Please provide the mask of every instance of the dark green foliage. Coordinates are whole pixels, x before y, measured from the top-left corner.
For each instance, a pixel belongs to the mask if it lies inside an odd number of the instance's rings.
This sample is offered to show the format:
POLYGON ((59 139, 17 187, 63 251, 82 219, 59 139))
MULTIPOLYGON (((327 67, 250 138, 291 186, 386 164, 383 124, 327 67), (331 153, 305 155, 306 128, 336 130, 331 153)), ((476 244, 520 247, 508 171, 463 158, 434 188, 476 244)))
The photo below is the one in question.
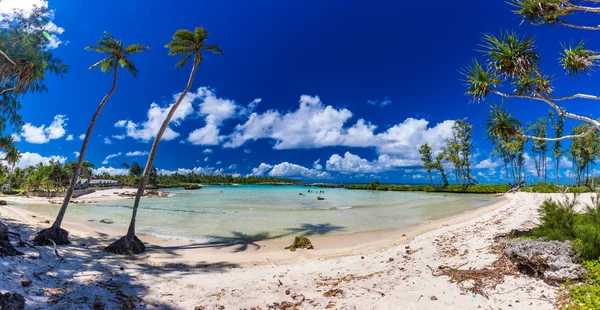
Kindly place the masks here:
POLYGON ((582 266, 588 271, 586 275, 587 281, 579 285, 574 285, 570 287, 569 295, 570 299, 564 308, 567 309, 600 309, 600 260, 582 261, 582 266))
POLYGON ((543 237, 552 240, 566 241, 567 240, 573 240, 575 236, 575 221, 577 214, 574 209, 576 202, 575 198, 572 200, 567 198, 563 201, 557 201, 550 199, 545 200, 539 208, 541 225, 532 230, 531 234, 535 237, 543 237))
POLYGON ((549 199, 545 200, 540 208, 540 225, 532 230, 529 234, 534 237, 545 238, 551 240, 565 241, 569 240, 573 242, 573 246, 580 256, 582 258, 587 260, 600 258, 600 200, 597 196, 592 199, 592 205, 586 206, 585 212, 577 214, 574 209, 576 202, 575 200, 567 199, 563 201, 556 201, 549 199))

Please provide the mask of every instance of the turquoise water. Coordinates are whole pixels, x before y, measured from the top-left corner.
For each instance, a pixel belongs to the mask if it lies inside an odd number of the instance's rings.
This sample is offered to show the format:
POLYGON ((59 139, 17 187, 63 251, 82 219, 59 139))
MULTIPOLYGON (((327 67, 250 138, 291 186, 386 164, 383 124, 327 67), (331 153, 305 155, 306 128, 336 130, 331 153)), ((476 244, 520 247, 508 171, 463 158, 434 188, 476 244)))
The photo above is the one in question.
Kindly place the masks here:
MULTIPOLYGON (((301 234, 333 234, 396 229, 401 228, 488 205, 496 202, 498 198, 482 195, 467 195, 449 194, 325 189, 297 186, 257 186, 205 186, 199 190, 172 189, 168 191, 170 198, 143 198, 138 215, 137 232, 163 237, 209 242, 232 237, 255 236, 259 238, 301 234), (324 190, 325 194, 308 193, 308 189, 314 192, 324 190), (323 196, 326 200, 318 201, 316 196, 323 196)), ((97 221, 108 219, 114 222, 114 226, 126 229, 131 215, 132 200, 104 201, 85 205, 72 204, 65 217, 86 221, 97 221)), ((57 213, 59 205, 45 206, 26 205, 21 207, 29 210, 57 213)))

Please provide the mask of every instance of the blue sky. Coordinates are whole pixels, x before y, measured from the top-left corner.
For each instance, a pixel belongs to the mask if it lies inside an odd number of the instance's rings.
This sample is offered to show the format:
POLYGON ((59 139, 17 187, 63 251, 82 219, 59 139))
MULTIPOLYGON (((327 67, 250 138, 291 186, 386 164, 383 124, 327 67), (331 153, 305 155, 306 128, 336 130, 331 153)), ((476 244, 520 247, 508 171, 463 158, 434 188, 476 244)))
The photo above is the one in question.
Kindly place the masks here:
MULTIPOLYGON (((174 69, 177 58, 169 57, 164 47, 176 29, 204 26, 210 33, 209 42, 221 45, 225 57, 207 55, 197 74, 192 90, 158 151, 155 165, 165 173, 176 171, 187 172, 258 174, 291 177, 312 181, 366 182, 375 179, 385 182, 420 183, 425 175, 419 166, 418 145, 428 141, 438 150, 454 119, 468 117, 473 126, 476 173, 483 182, 499 174, 496 159, 490 158, 491 144, 483 138, 483 125, 490 103, 499 102, 498 97, 479 104, 471 103, 458 71, 479 54, 475 51, 483 33, 497 33, 502 29, 516 29, 520 34, 535 35, 545 72, 555 75, 556 95, 595 91, 598 81, 594 76, 571 79, 560 70, 558 63, 560 44, 587 40, 591 48, 598 47, 593 33, 548 26, 535 27, 522 22, 504 1, 465 0, 459 5, 445 1, 413 2, 395 1, 147 1, 143 3, 128 1, 8 0, 0 3, 0 13, 14 7, 28 8, 33 4, 47 3, 54 12, 53 22, 62 31, 55 31, 58 45, 52 52, 71 66, 64 79, 51 76, 47 80, 49 93, 28 95, 23 100, 22 114, 26 123, 17 146, 27 155, 19 165, 23 166, 52 158, 73 162, 93 111, 110 87, 111 75, 86 70, 103 56, 83 50, 85 46, 93 44, 106 30, 127 44, 138 42, 148 45, 151 51, 131 57, 140 71, 136 79, 121 70, 116 92, 102 112, 86 157, 101 171, 122 172, 120 163, 137 161, 144 165, 151 140, 174 96, 183 90, 190 68, 174 69)), ((523 123, 546 115, 548 107, 538 102, 510 100, 505 104, 523 123)), ((566 104, 571 111, 589 115, 599 114, 595 103, 574 101, 566 104)), ((578 21, 593 23, 585 16, 578 21)))

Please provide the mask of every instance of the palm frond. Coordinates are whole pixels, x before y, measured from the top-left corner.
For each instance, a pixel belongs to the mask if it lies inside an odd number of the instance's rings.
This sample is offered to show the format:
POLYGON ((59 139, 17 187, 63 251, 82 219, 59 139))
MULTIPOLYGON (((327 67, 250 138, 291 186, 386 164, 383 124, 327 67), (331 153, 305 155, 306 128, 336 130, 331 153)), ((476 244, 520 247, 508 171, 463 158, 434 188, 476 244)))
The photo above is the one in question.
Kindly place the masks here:
POLYGON ((207 50, 211 52, 220 56, 223 56, 223 51, 218 45, 214 44, 212 45, 208 45, 203 47, 204 50, 207 50))
POLYGON ((88 70, 92 70, 99 67, 102 72, 107 72, 111 70, 114 64, 114 59, 113 57, 109 57, 101 60, 91 66, 90 66, 88 70))
POLYGON ((150 49, 149 47, 139 43, 134 43, 136 44, 132 44, 126 47, 123 51, 124 54, 130 54, 137 53, 145 51, 147 51, 150 49))
POLYGON ((175 67, 178 69, 184 66, 185 64, 192 55, 192 53, 188 53, 179 61, 178 61, 175 67))
POLYGON ((131 73, 133 77, 136 77, 138 72, 137 68, 136 68, 132 62, 125 58, 121 58, 119 61, 119 63, 121 67, 126 69, 131 73))

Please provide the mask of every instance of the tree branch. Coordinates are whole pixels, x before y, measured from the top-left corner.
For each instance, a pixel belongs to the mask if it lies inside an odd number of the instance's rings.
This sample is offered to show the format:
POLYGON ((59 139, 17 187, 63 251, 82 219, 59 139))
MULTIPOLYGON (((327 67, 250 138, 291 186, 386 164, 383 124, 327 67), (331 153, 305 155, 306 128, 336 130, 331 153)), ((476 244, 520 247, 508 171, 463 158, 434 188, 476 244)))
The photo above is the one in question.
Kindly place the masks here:
POLYGON ((7 88, 0 91, 0 95, 4 94, 6 92, 11 91, 17 88, 15 87, 9 87, 11 88, 7 88))
POLYGON ((600 26, 592 27, 594 26, 587 26, 577 25, 569 23, 559 20, 556 21, 556 22, 566 27, 578 29, 583 30, 600 31, 600 26))
POLYGON ((512 94, 506 94, 501 92, 497 90, 491 89, 490 91, 495 94, 505 98, 515 98, 535 100, 542 101, 546 103, 556 110, 558 114, 565 117, 582 121, 588 123, 592 125, 591 129, 581 135, 567 136, 564 138, 544 138, 522 135, 525 137, 538 140, 554 139, 556 140, 546 140, 549 141, 558 141, 562 140, 567 139, 566 137, 575 138, 584 137, 590 134, 595 129, 600 129, 600 122, 597 121, 591 118, 582 116, 568 112, 557 105, 552 100, 552 98, 548 98, 535 96, 522 95, 512 94))
POLYGON ((542 141, 560 141, 568 139, 581 138, 582 138, 592 133, 595 130, 599 128, 592 126, 585 132, 581 134, 575 135, 569 135, 556 138, 545 138, 534 136, 524 135, 520 134, 519 136, 523 137, 523 138, 542 141))
POLYGON ((551 100, 556 101, 568 100, 577 99, 583 99, 596 100, 600 100, 600 96, 589 95, 585 94, 575 94, 575 95, 560 97, 554 98, 550 98, 551 100))
POLYGON ((5 58, 11 63, 15 66, 17 66, 17 64, 5 53, 1 50, 0 51, 0 55, 1 55, 5 58))
POLYGON ((574 4, 572 3, 568 0, 561 0, 560 2, 572 10, 579 11, 587 12, 600 13, 600 8, 583 6, 574 4))

